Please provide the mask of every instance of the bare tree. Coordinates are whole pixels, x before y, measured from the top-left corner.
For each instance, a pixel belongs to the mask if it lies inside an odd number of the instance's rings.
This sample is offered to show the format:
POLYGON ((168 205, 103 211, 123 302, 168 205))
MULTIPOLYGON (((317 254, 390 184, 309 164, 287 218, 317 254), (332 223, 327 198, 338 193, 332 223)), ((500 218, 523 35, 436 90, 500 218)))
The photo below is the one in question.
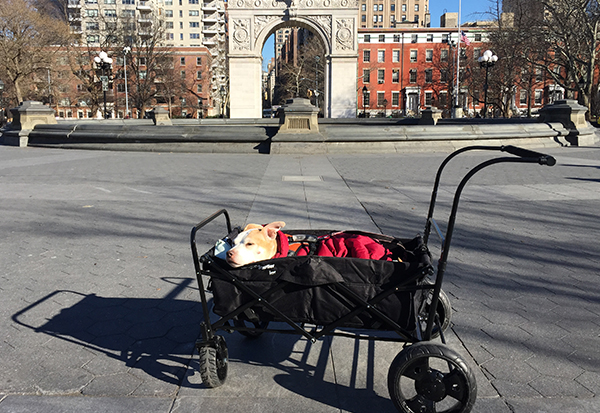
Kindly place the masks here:
POLYGON ((34 86, 31 82, 36 73, 46 73, 52 65, 56 54, 61 50, 60 46, 67 43, 69 37, 68 26, 55 18, 41 13, 37 10, 26 0, 1 0, 0 5, 0 70, 6 78, 12 85, 17 102, 21 102, 29 93, 28 88, 34 86))
MULTIPOLYGON (((317 85, 323 85, 323 66, 320 62, 323 55, 323 46, 316 36, 309 36, 306 42, 298 47, 293 53, 297 53, 297 59, 291 59, 291 61, 283 63, 280 70, 276 90, 276 102, 284 103, 286 99, 293 97, 307 97, 310 91, 317 89, 317 85)), ((318 86, 321 90, 323 86, 318 86)))

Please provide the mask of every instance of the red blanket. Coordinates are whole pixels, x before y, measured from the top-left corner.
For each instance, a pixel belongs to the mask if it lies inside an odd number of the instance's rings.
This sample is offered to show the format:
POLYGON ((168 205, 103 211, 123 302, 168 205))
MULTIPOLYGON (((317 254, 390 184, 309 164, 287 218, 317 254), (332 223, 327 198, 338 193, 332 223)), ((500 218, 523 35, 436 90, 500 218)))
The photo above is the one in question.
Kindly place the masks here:
MULTIPOLYGON (((316 255, 320 256, 339 257, 347 257, 367 259, 392 261, 392 253, 380 243, 374 239, 364 235, 343 233, 333 234, 333 235, 320 238, 317 244, 316 255)), ((278 246, 278 251, 274 258, 287 257, 290 248, 287 235, 279 231, 277 236, 278 246)), ((308 247, 302 246, 296 252, 296 256, 304 256, 308 255, 309 251, 308 247)))

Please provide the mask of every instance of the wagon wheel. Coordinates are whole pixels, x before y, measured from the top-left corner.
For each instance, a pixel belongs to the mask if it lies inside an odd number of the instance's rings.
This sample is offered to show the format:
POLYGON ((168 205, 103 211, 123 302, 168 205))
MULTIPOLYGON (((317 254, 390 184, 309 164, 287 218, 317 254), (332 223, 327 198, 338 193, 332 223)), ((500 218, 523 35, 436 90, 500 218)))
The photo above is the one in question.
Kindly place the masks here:
POLYGON ((227 377, 228 365, 228 351, 225 340, 222 336, 215 336, 215 346, 206 345, 199 348, 199 355, 200 373, 203 384, 210 388, 219 387, 224 383, 227 377))
MULTIPOLYGON (((268 321, 260 322, 252 322, 248 321, 238 318, 233 318, 233 324, 237 327, 241 327, 252 328, 252 324, 256 329, 263 329, 267 328, 269 323, 268 321)), ((256 331, 238 330, 238 332, 248 338, 257 338, 261 336, 264 332, 256 331)))
POLYGON ((477 388, 474 375, 458 353, 444 345, 427 342, 419 342, 408 347, 401 351, 392 362, 388 375, 388 389, 392 400, 398 411, 409 413, 465 413, 470 412, 476 400, 477 388))
MULTIPOLYGON (((448 297, 443 290, 440 290, 437 308, 436 309, 436 314, 438 318, 439 326, 435 323, 432 332, 431 339, 437 338, 440 334, 440 326, 442 332, 445 332, 450 325, 452 314, 452 310, 449 298, 448 297)), ((431 299, 431 293, 429 293, 421 315, 422 325, 422 329, 425 330, 427 320, 429 312, 431 299)))

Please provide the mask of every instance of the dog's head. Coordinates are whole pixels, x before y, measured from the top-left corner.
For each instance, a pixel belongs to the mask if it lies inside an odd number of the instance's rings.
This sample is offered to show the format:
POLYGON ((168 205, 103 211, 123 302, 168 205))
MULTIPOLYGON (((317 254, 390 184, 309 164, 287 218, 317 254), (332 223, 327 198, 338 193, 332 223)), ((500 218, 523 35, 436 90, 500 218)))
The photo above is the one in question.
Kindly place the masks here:
POLYGON ((265 226, 254 224, 247 225, 244 229, 233 241, 233 247, 227 251, 226 260, 230 266, 237 267, 258 261, 270 259, 277 253, 277 232, 286 225, 281 221, 276 221, 265 226))

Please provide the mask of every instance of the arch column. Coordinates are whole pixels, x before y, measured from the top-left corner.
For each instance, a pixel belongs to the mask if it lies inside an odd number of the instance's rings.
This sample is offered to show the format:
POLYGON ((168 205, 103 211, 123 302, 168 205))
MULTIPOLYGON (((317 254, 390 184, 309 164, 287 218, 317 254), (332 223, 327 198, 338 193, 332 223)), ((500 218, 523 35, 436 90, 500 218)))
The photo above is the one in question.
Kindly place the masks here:
POLYGON ((230 113, 231 118, 262 118, 261 96, 262 88, 260 82, 262 78, 262 57, 237 55, 230 55, 229 58, 230 93, 230 113))

